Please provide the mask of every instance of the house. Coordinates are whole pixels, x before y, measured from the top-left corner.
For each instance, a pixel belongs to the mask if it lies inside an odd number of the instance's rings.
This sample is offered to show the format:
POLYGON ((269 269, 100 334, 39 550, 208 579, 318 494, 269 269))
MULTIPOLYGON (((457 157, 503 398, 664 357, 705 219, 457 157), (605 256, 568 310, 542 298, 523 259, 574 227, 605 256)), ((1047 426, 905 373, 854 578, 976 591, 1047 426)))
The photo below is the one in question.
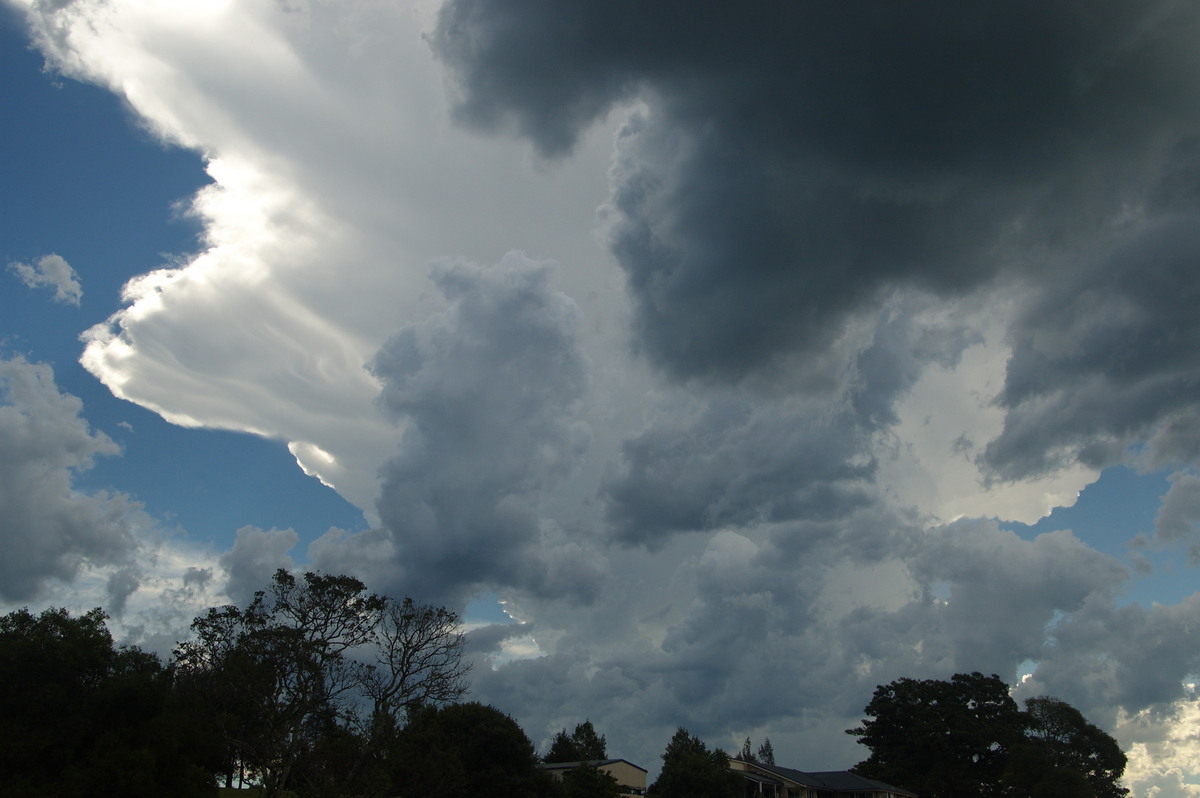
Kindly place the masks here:
POLYGON ((916 793, 846 771, 807 772, 754 762, 735 759, 730 761, 730 769, 745 778, 745 795, 749 798, 917 798, 916 793))
POLYGON ((647 770, 622 759, 608 759, 586 762, 545 763, 540 766, 549 772, 554 778, 561 780, 567 772, 584 764, 589 764, 614 776, 620 786, 622 798, 632 798, 644 796, 646 792, 646 784, 647 770))

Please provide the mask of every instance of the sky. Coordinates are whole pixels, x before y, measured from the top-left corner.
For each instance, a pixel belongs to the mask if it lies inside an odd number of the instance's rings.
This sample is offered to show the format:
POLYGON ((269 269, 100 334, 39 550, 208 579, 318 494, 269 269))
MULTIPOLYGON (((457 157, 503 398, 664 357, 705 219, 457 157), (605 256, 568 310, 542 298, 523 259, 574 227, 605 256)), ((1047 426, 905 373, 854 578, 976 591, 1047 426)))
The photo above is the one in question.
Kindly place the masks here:
POLYGON ((471 628, 472 697, 508 711, 543 750, 555 731, 590 718, 614 754, 651 769, 678 725, 729 751, 769 736, 780 764, 813 771, 847 768, 867 755, 849 736, 877 684, 980 670, 1009 680, 1018 699, 1046 693, 1067 700, 1116 737, 1131 757, 1126 782, 1136 796, 1200 796, 1200 592, 1200 315, 1200 6, 1177 2, 684 4, 671 2, 204 0, 2 0, 0 17, 0 607, 105 607, 118 638, 166 654, 204 607, 245 601, 280 567, 355 574, 374 590, 455 608, 471 628))

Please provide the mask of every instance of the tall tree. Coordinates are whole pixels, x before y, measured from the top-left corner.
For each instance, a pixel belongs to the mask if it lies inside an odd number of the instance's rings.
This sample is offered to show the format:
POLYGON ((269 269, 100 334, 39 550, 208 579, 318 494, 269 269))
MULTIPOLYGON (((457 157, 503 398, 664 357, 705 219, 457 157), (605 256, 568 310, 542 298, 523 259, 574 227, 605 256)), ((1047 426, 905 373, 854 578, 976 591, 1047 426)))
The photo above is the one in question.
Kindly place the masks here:
POLYGON ((736 758, 742 761, 751 762, 758 762, 757 758, 753 751, 751 740, 748 736, 744 741, 740 753, 736 758))
POLYGON ((662 755, 663 765, 659 776, 647 793, 655 798, 739 798, 742 788, 742 778, 730 772, 728 755, 720 749, 711 750, 697 737, 680 726, 675 733, 662 755))
POLYGON ((407 597, 400 601, 387 599, 377 627, 373 662, 360 671, 363 689, 372 704, 371 725, 376 728, 394 726, 401 720, 401 715, 421 706, 446 704, 457 700, 467 692, 466 679, 470 666, 461 659, 467 637, 459 630, 459 615, 447 609, 417 603, 407 597))
POLYGON ((1127 763, 1127 757, 1112 737, 1091 723, 1074 707, 1056 698, 1040 696, 1025 700, 1025 707, 1028 724, 1027 733, 1031 741, 1041 747, 1054 768, 1072 771, 1080 775, 1097 798, 1124 798, 1129 792, 1118 784, 1127 763))
POLYGON ((586 762, 607 759, 605 736, 597 734, 590 720, 576 725, 572 733, 568 734, 565 728, 556 733, 551 745, 543 759, 546 763, 575 762, 586 762))
POLYGON ((860 727, 847 731, 872 751, 868 758, 853 768, 856 773, 910 789, 927 798, 951 798, 1000 794, 1010 752, 1024 741, 1025 717, 998 676, 977 673, 955 675, 948 681, 903 678, 877 688, 865 711, 868 716, 860 727))
POLYGON ((848 731, 871 750, 871 755, 853 769, 860 774, 902 786, 932 798, 956 798, 960 796, 1025 795, 1043 798, 1124 798, 1128 791, 1118 784, 1127 760, 1114 739, 1089 722, 1076 709, 1058 699, 1043 697, 1028 699, 1021 713, 999 676, 986 677, 975 673, 955 675, 950 681, 901 679, 877 688, 862 726, 848 731))
POLYGON ((247 773, 271 795, 293 783, 297 763, 305 763, 298 777, 314 783, 353 780, 357 772, 391 736, 402 712, 423 703, 435 704, 458 698, 465 690, 466 666, 460 661, 464 642, 455 613, 404 600, 397 602, 367 591, 364 583, 352 577, 306 573, 299 579, 280 569, 267 590, 259 591, 245 609, 230 605, 211 609, 192 623, 193 638, 177 646, 175 662, 190 690, 201 698, 226 743, 226 784, 247 773))
POLYGON ((772 745, 769 738, 764 738, 763 743, 759 745, 757 756, 759 762, 768 765, 775 765, 775 759, 772 745))

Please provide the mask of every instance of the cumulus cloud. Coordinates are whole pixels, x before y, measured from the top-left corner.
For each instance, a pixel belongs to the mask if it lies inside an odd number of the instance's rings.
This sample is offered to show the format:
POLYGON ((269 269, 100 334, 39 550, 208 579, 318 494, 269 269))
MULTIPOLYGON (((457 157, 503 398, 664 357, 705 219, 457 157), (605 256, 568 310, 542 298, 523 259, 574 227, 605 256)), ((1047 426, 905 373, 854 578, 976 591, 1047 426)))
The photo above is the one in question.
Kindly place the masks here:
MULTIPOLYGON (((276 529, 264 530, 249 525, 238 529, 233 547, 220 556, 219 564, 228 576, 222 591, 237 604, 247 604, 256 591, 264 589, 269 585, 275 572, 280 569, 290 570, 295 563, 288 553, 297 545, 298 537, 293 529, 276 529)), ((210 577, 200 577, 193 571, 189 571, 184 580, 185 584, 195 583, 204 586, 210 577)))
MULTIPOLYGON (((384 465, 378 510, 393 549, 388 565, 401 574, 393 580, 422 596, 449 596, 478 584, 518 586, 559 595, 588 592, 595 577, 577 547, 558 544, 559 534, 538 516, 541 497, 575 468, 590 443, 590 429, 577 416, 587 379, 587 366, 576 341, 579 310, 572 300, 549 286, 550 268, 513 252, 493 267, 451 261, 434 266, 432 278, 448 303, 446 310, 400 329, 375 356, 370 369, 384 383, 380 401, 387 414, 403 428, 399 453, 384 465)), ((377 534, 363 539, 363 545, 375 548, 377 534)))
POLYGON ((83 293, 78 275, 66 260, 54 253, 42 257, 33 265, 18 262, 10 263, 9 267, 29 288, 54 288, 54 301, 79 306, 83 293))
POLYGON ((87 491, 77 486, 78 475, 92 467, 96 457, 121 455, 121 449, 103 433, 89 428, 80 399, 59 390, 50 366, 14 357, 0 360, 0 552, 0 606, 10 610, 23 605, 64 606, 77 613, 99 606, 111 615, 113 632, 123 641, 142 644, 166 656, 194 616, 223 596, 206 590, 217 568, 216 558, 145 512, 133 496, 109 490, 87 491))
POLYGON ((1156 538, 1164 544, 1179 541, 1186 542, 1188 546, 1188 556, 1193 564, 1200 563, 1200 514, 1200 476, 1192 472, 1177 472, 1171 476, 1171 487, 1163 498, 1163 503, 1155 520, 1156 538))
POLYGON ((0 361, 0 537, 4 552, 0 569, 0 596, 8 600, 28 600, 36 597, 48 579, 73 580, 85 566, 125 563, 138 547, 136 529, 147 521, 138 504, 124 494, 103 492, 88 493, 74 489, 75 475, 91 467, 96 457, 117 455, 121 449, 102 432, 93 432, 81 415, 82 403, 74 396, 59 392, 49 365, 32 363, 18 357, 0 361))

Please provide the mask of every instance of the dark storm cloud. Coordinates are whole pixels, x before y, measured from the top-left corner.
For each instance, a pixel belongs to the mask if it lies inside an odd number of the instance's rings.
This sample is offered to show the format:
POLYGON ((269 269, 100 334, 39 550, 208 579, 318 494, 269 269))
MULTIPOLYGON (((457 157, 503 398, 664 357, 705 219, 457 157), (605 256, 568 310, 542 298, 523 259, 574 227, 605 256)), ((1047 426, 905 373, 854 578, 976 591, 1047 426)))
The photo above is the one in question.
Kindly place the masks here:
POLYGON ((74 489, 75 475, 91 467, 95 456, 119 454, 120 448, 101 432, 92 432, 81 414, 82 404, 78 398, 59 392, 50 367, 16 358, 0 361, 0 583, 0 597, 14 601, 27 601, 35 597, 49 579, 73 581, 85 566, 126 563, 138 546, 133 530, 146 520, 139 505, 123 494, 87 493, 74 489))
POLYGON ((581 595, 593 590, 596 576, 579 546, 543 546, 554 534, 538 517, 542 493, 574 468, 590 442, 590 430, 576 418, 586 382, 586 364, 576 344, 577 308, 569 298, 549 286, 549 268, 512 252, 496 267, 446 262, 434 268, 432 278, 450 304, 447 310, 397 332, 376 356, 371 368, 384 384, 380 401, 388 414, 405 426, 399 454, 383 467, 379 514, 393 541, 404 588, 423 596, 447 596, 476 584, 504 584, 557 595, 581 595))
POLYGON ((793 409, 784 404, 759 406, 743 398, 726 396, 682 406, 683 400, 645 431, 624 443, 622 450, 623 469, 611 477, 603 488, 609 521, 617 540, 657 548, 672 533, 785 521, 802 517, 812 520, 841 516, 847 506, 861 502, 864 485, 874 471, 870 461, 853 462, 851 458, 865 449, 856 429, 840 425, 837 417, 822 425, 811 408, 793 409))
POLYGON ((1200 253, 1200 215, 1183 215, 1146 228, 1095 268, 1077 270, 1049 287, 1026 310, 1013 331, 1013 350, 1000 403, 1007 409, 1004 430, 986 449, 985 460, 1001 477, 1014 478, 1044 472, 1077 459, 1097 469, 1115 463, 1130 443, 1148 438, 1160 422, 1190 434, 1162 436, 1151 442, 1151 461, 1188 461, 1200 456, 1200 449, 1184 445, 1196 438, 1195 422, 1200 410, 1200 321, 1200 280, 1196 280, 1200 253))
MULTIPOLYGON (((893 406, 896 398, 906 393, 930 363, 950 368, 977 337, 957 319, 927 317, 928 302, 920 296, 897 299, 864 335, 852 365, 826 377, 830 389, 820 397, 796 398, 777 391, 728 390, 716 387, 704 392, 665 393, 645 429, 622 443, 620 468, 611 472, 601 490, 613 536, 619 541, 657 548, 673 533, 805 521, 805 534, 823 535, 822 524, 843 525, 847 534, 858 536, 850 517, 873 505, 876 434, 897 421, 893 406)), ((876 535, 867 534, 860 543, 867 548, 877 547, 876 535)))
MULTIPOLYGON (((739 377, 772 364, 783 352, 816 350, 836 336, 851 313, 874 304, 896 285, 913 285, 945 294, 977 287, 1007 265, 1038 269, 1078 244, 1142 191, 1165 146, 1184 137, 1200 123, 1196 38, 1200 10, 1190 4, 1062 3, 770 3, 746 8, 729 4, 453 0, 443 7, 432 43, 460 89, 459 117, 480 127, 516 129, 549 155, 565 152, 584 128, 620 101, 638 96, 647 106, 629 117, 618 142, 608 209, 609 244, 626 272, 635 308, 635 342, 658 366, 677 376, 739 377)), ((1192 195, 1186 185, 1163 188, 1156 197, 1171 204, 1192 195)))

